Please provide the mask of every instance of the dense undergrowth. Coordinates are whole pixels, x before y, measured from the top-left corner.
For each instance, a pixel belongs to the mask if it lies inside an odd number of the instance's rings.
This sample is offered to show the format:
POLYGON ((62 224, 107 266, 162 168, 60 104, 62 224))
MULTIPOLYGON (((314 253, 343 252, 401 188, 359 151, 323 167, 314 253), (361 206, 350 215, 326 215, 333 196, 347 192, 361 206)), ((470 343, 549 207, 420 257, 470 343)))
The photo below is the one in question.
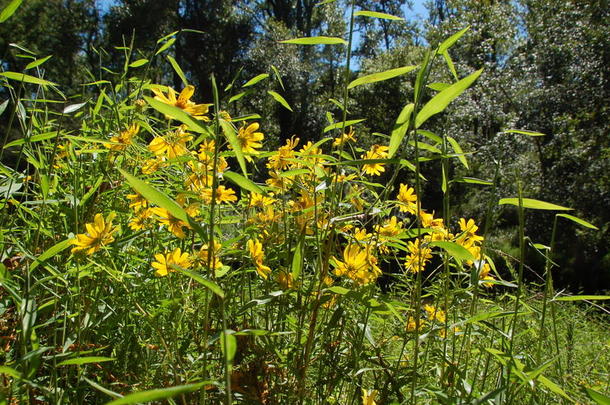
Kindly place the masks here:
MULTIPOLYGON (((556 218, 594 226, 567 213, 564 207, 518 196, 496 196, 487 203, 490 213, 501 203, 519 212, 519 251, 508 257, 487 244, 493 224, 451 211, 451 187, 457 183, 494 188, 494 181, 448 177, 450 165, 468 165, 468 157, 454 137, 425 131, 425 123, 475 82, 482 70, 459 79, 447 52, 463 30, 429 52, 420 64, 344 81, 342 99, 333 101, 336 109, 328 114, 328 126, 317 142, 303 142, 294 134, 273 150, 265 145, 265 125, 256 113, 233 117, 232 104, 265 81, 275 81, 268 95, 290 110, 277 69, 214 93, 214 104, 196 104, 197 93, 176 63, 172 66, 185 85, 179 92, 131 74, 150 59, 131 60, 132 50, 125 47, 125 70, 94 78, 85 86, 92 99, 66 102, 59 88, 39 76, 44 60, 34 59, 26 73, 2 72, 2 85, 11 97, 1 105, 8 122, 2 155, 11 154, 10 164, 2 165, 1 359, 3 403, 136 403, 167 400, 176 403, 302 403, 375 404, 408 403, 493 404, 607 402, 610 356, 605 309, 591 304, 608 296, 567 297, 553 290, 553 234, 549 246, 533 243, 524 235, 523 218, 535 209, 560 211, 556 218), (361 148, 357 118, 349 115, 349 89, 406 74, 412 75, 415 91, 397 119, 394 127, 377 134, 370 148, 361 148), (421 204, 421 161, 440 160, 443 212, 430 212, 421 204), (546 278, 540 287, 523 284, 525 249, 539 252, 546 260, 546 278), (455 83, 427 85, 429 70, 447 60, 455 83)), ((347 45, 345 77, 349 76, 351 38, 298 38, 279 46, 347 45)), ((173 35, 160 40, 155 55, 168 51, 173 35)))

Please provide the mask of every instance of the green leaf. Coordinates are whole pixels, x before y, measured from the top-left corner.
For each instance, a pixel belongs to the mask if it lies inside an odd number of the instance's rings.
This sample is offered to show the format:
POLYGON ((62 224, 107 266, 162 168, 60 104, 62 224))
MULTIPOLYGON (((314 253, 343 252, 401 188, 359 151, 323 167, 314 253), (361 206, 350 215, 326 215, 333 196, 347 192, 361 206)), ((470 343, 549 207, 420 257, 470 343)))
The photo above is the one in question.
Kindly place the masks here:
POLYGON ((69 365, 81 365, 93 363, 98 363, 112 361, 117 360, 114 358, 98 356, 85 356, 87 357, 82 357, 66 360, 61 362, 57 364, 58 366, 69 365))
POLYGON ((303 261, 302 242, 301 238, 294 249, 293 254, 291 266, 291 273, 293 280, 297 280, 300 275, 302 269, 303 261))
POLYGON ((285 90, 285 88, 283 82, 281 78, 281 76, 277 68, 273 65, 271 65, 271 67, 273 71, 275 76, 283 90, 285 90))
POLYGON ((53 138, 58 135, 56 131, 48 132, 31 136, 30 138, 21 138, 8 143, 4 147, 4 149, 12 147, 21 145, 26 143, 30 143, 37 142, 53 138))
POLYGON ((560 213, 561 214, 556 214, 557 217, 562 217, 568 219, 585 227, 596 230, 599 230, 599 228, 588 222, 577 217, 568 214, 560 213))
POLYGON ((372 83, 387 80, 410 72, 416 69, 419 66, 405 66, 398 68, 392 69, 385 71, 364 76, 357 79, 348 84, 348 89, 350 89, 360 85, 372 83))
POLYGON ((253 85, 269 77, 269 74, 267 73, 262 73, 264 74, 260 74, 251 79, 242 86, 243 87, 248 87, 253 85))
POLYGON ((107 403, 106 405, 124 405, 137 404, 161 400, 174 397, 178 395, 199 390, 201 388, 205 385, 210 384, 209 380, 195 384, 182 385, 166 388, 144 391, 133 393, 107 403))
MULTIPOLYGON (((572 208, 565 207, 542 201, 534 199, 526 198, 522 198, 522 203, 524 208, 532 209, 545 210, 572 210, 572 208)), ((519 198, 504 198, 499 201, 499 205, 510 205, 519 206, 519 198)))
POLYGON ((427 87, 438 92, 439 92, 445 89, 451 85, 452 84, 447 83, 435 82, 436 83, 431 83, 427 85, 427 87))
POLYGON ((63 111, 63 114, 69 114, 73 112, 77 111, 87 104, 87 102, 83 102, 83 103, 74 104, 66 106, 63 111))
POLYGON ((164 43, 155 54, 155 56, 161 53, 166 50, 170 47, 175 43, 176 39, 175 36, 164 43))
POLYGON ((430 242, 429 246, 433 247, 435 246, 439 247, 443 249, 450 255, 459 261, 474 261, 475 259, 471 252, 462 246, 456 243, 447 241, 436 241, 434 242, 430 242))
POLYGON ((553 301, 566 301, 571 302, 576 301, 597 300, 608 300, 610 299, 610 295, 580 295, 576 296, 567 296, 555 298, 554 297, 553 301))
POLYGON ((327 45, 340 44, 347 45, 347 41, 341 38, 336 37, 320 36, 316 36, 312 37, 305 37, 279 41, 281 43, 303 45, 327 45))
POLYGON ((27 66, 26 64, 25 70, 31 69, 41 65, 51 58, 52 58, 53 55, 50 55, 43 58, 35 60, 36 61, 30 62, 27 66))
POLYGON ((0 104, 0 115, 5 111, 7 106, 8 106, 9 99, 6 100, 0 104))
POLYGON ((176 270, 188 276, 210 290, 212 292, 222 298, 226 297, 225 296, 224 291, 215 283, 205 278, 200 274, 194 271, 189 270, 182 268, 178 266, 171 266, 176 270))
POLYGON ((189 224, 201 237, 205 239, 207 235, 204 229, 196 222, 190 218, 183 208, 165 194, 141 180, 119 168, 119 171, 125 178, 135 191, 136 191, 144 197, 150 202, 168 210, 172 216, 180 220, 189 224))
POLYGON ((241 149, 241 145, 238 139, 234 128, 232 124, 220 118, 220 124, 222 128, 224 134, 232 148, 234 152, 244 176, 247 176, 247 170, 245 160, 243 153, 241 149))
POLYGON ((340 286, 334 286, 326 289, 326 290, 340 295, 344 295, 350 292, 351 290, 348 289, 340 286))
POLYGON ((439 47, 437 51, 437 54, 441 54, 445 52, 452 46, 469 30, 470 26, 468 26, 455 34, 451 36, 442 43, 439 47))
POLYGON ((244 177, 237 173, 230 171, 226 171, 223 173, 223 177, 243 189, 252 192, 260 194, 265 194, 265 191, 256 184, 250 180, 244 177))
POLYGON ((233 102, 237 101, 247 94, 249 93, 247 91, 243 91, 231 97, 228 102, 229 104, 233 102))
POLYGON ((140 67, 148 63, 149 61, 150 60, 144 58, 135 61, 129 64, 129 67, 134 68, 140 67))
POLYGON ((90 385, 94 388, 107 395, 113 398, 119 398, 123 397, 122 395, 110 390, 91 380, 86 377, 82 378, 90 385))
POLYGON ((286 100, 279 94, 277 92, 269 90, 267 93, 272 96, 275 100, 287 109, 293 112, 293 110, 286 100))
POLYGON ((8 71, 6 72, 0 72, 0 76, 3 76, 11 80, 19 81, 21 82, 35 84, 45 86, 49 85, 53 86, 57 84, 55 83, 22 73, 8 71))
POLYGON ((468 163, 464 155, 464 153, 461 147, 457 141, 452 137, 447 135, 446 139, 448 140, 452 147, 455 153, 458 154, 458 159, 467 170, 469 168, 468 163))
POLYGON ((169 105, 150 97, 144 96, 144 98, 147 102, 152 107, 156 110, 162 113, 166 116, 170 118, 175 119, 187 125, 190 130, 197 133, 209 133, 208 129, 204 127, 204 125, 187 113, 181 109, 177 107, 169 105))
POLYGON ((574 402, 565 392, 562 388, 552 381, 545 377, 541 375, 536 380, 546 387, 551 391, 563 397, 572 402, 574 402))
POLYGON ((520 134, 524 135, 537 137, 541 136, 545 136, 545 134, 538 132, 526 130, 513 129, 509 129, 502 132, 507 133, 511 133, 520 134))
POLYGON ((0 374, 3 374, 8 375, 14 378, 19 379, 22 377, 20 372, 10 367, 6 366, 0 366, 0 374))
POLYGON ((452 74, 455 80, 458 81, 459 79, 458 75, 453 62, 448 52, 449 51, 446 51, 442 53, 442 54, 448 66, 448 67, 452 74))
POLYGON ((179 65, 173 57, 169 55, 166 55, 167 60, 169 61, 172 67, 176 73, 178 75, 185 86, 188 86, 188 82, 185 75, 183 71, 179 65))
POLYGON ((399 21, 404 20, 404 18, 385 13, 380 12, 368 11, 358 11, 353 14, 356 16, 361 16, 366 17, 383 19, 399 21))
POLYGON ((356 124, 364 121, 366 119, 357 119, 355 120, 348 120, 344 123, 343 121, 335 123, 325 127, 322 133, 326 133, 332 130, 337 129, 342 129, 356 124))
POLYGON ((590 388, 585 388, 585 390, 588 396, 593 400, 599 405, 610 405, 610 397, 607 396, 601 393, 590 388))
POLYGON ((232 363, 237 350, 237 341, 233 333, 226 333, 229 332, 234 332, 225 330, 224 334, 224 338, 220 338, 221 348, 222 352, 226 358, 228 363, 232 363))
POLYGON ((493 185, 493 181, 484 180, 476 178, 468 177, 461 177, 463 178, 458 178, 451 180, 454 182, 459 182, 472 184, 489 185, 493 185))
POLYGON ((437 94, 430 100, 426 104, 419 112, 416 118, 415 128, 418 128, 427 120, 434 115, 443 111, 448 105, 452 101, 462 93, 469 87, 470 87, 483 71, 483 69, 481 69, 453 84, 437 94))
POLYGON ((40 264, 54 256, 69 247, 72 243, 72 239, 66 239, 56 244, 49 248, 39 256, 36 259, 30 266, 30 272, 36 269, 40 264))
POLYGON ((2 23, 12 16, 21 4, 23 0, 12 0, 2 11, 0 14, 0 23, 2 23))

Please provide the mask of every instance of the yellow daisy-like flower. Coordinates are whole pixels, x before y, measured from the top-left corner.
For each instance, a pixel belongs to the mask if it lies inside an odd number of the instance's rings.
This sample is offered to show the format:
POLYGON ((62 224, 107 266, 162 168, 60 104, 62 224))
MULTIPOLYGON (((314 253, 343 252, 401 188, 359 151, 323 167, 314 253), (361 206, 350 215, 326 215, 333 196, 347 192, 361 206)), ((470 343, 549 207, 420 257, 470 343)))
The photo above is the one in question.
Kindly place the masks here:
POLYGON ((87 232, 86 234, 77 234, 75 239, 72 240, 73 247, 71 253, 84 252, 88 255, 90 255, 97 251, 103 246, 110 244, 115 240, 112 234, 118 230, 118 227, 113 227, 112 222, 116 215, 113 211, 105 218, 100 214, 96 214, 93 223, 88 223, 85 225, 87 232))
POLYGON ((426 264, 432 257, 432 249, 422 244, 421 239, 416 239, 415 242, 411 241, 407 243, 407 247, 411 255, 407 256, 405 264, 409 270, 415 273, 419 272, 424 270, 426 264))
POLYGON ((362 387, 362 404, 365 405, 375 405, 377 404, 375 400, 377 396, 378 392, 375 390, 366 390, 362 387))
POLYGON ((165 162, 163 157, 156 157, 158 158, 149 159, 145 161, 141 169, 142 173, 145 174, 151 174, 155 172, 160 168, 166 165, 166 162, 165 162))
POLYGON ((255 239, 248 240, 247 245, 248 250, 252 259, 256 266, 256 271, 262 278, 267 279, 272 270, 269 267, 263 264, 264 256, 264 252, 262 243, 255 239))
POLYGON ((468 221, 464 218, 460 218, 459 223, 460 229, 463 233, 464 237, 471 240, 476 243, 485 239, 482 236, 476 235, 476 232, 479 228, 475 223, 474 219, 468 219, 468 221))
MULTIPOLYGON (((244 126, 239 129, 237 136, 240 145, 243 152, 247 154, 254 155, 259 153, 256 149, 263 147, 261 142, 264 138, 264 134, 262 132, 258 132, 259 127, 259 123, 252 123, 246 127, 244 126)), ((247 159, 251 160, 251 158, 246 155, 247 159)))
MULTIPOLYGON (((167 87, 167 92, 165 93, 158 89, 153 88, 152 90, 155 95, 154 99, 169 105, 177 107, 194 117, 194 118, 206 121, 210 119, 204 115, 208 113, 209 105, 205 104, 197 104, 191 101, 190 100, 194 93, 195 89, 193 85, 187 85, 176 98, 176 92, 172 87, 167 87)), ((174 118, 170 117, 166 116, 166 118, 174 118)))
POLYGON ((493 281, 496 279, 493 276, 489 275, 491 268, 489 264, 487 263, 483 263, 482 267, 479 273, 479 279, 483 281, 481 283, 484 287, 489 288, 493 287, 493 283, 487 282, 484 280, 493 281))
POLYGON ((168 275, 168 273, 174 271, 171 265, 174 265, 186 269, 190 267, 192 263, 188 253, 182 253, 181 248, 177 248, 171 252, 166 253, 165 255, 161 254, 155 254, 156 262, 152 262, 152 267, 156 269, 155 275, 163 277, 168 275))
POLYGON ((424 308, 426 312, 429 320, 435 320, 441 323, 445 323, 446 319, 446 315, 444 311, 432 305, 426 304, 425 303, 424 308))
POLYGON ((201 248, 199 252, 199 258, 203 266, 208 267, 208 263, 212 260, 211 266, 209 266, 215 270, 218 270, 222 268, 223 264, 220 259, 220 254, 221 244, 214 239, 213 259, 209 258, 210 250, 208 244, 204 244, 201 248))
POLYGON ((185 144, 192 139, 192 135, 185 131, 185 128, 181 126, 175 132, 164 137, 155 137, 148 146, 149 150, 158 157, 163 156, 171 159, 189 154, 189 150, 185 144))
POLYGON ((401 233, 402 229, 402 222, 397 220, 397 216, 393 216, 388 220, 387 220, 381 225, 376 225, 374 229, 378 232, 380 236, 385 237, 394 237, 401 233))
POLYGON ((299 138, 295 138, 294 136, 291 138, 286 140, 286 145, 280 147, 276 153, 269 158, 269 162, 267 164, 267 168, 278 170, 284 170, 294 163, 288 159, 295 159, 295 154, 294 150, 299 142, 299 138))
MULTIPOLYGON (((388 156, 389 147, 375 144, 371 148, 369 151, 362 155, 362 159, 370 160, 381 159, 386 159, 388 156)), ((378 163, 372 163, 364 164, 362 169, 366 174, 373 175, 379 175, 385 171, 384 163, 380 162, 378 163)))
POLYGON ((336 147, 341 146, 348 142, 356 142, 356 137, 354 131, 352 127, 351 126, 349 130, 346 134, 345 132, 338 137, 334 138, 333 145, 334 146, 336 147))
POLYGON ((128 194, 127 197, 130 200, 129 207, 130 208, 137 212, 141 209, 148 207, 148 200, 144 197, 138 193, 134 193, 136 194, 128 194))
POLYGON ((183 221, 173 216, 166 208, 157 207, 152 209, 153 213, 158 216, 158 220, 162 225, 167 226, 169 231, 177 237, 182 239, 186 236, 182 228, 185 227, 189 228, 189 225, 183 221))
MULTIPOLYGON (((216 203, 220 204, 224 202, 230 203, 237 201, 237 197, 234 190, 223 186, 218 186, 216 190, 216 203)), ((213 192, 212 188, 206 188, 201 191, 201 197, 205 203, 210 204, 212 201, 213 196, 213 192)))
POLYGON ((149 218, 153 215, 152 209, 148 208, 144 208, 146 209, 141 209, 137 211, 134 217, 130 220, 128 225, 130 229, 134 231, 138 231, 148 227, 149 223, 149 218))
POLYGON ((377 279, 378 276, 381 275, 381 270, 376 265, 377 259, 371 255, 369 248, 362 248, 354 243, 346 246, 343 252, 343 261, 333 258, 335 269, 335 275, 340 276, 345 275, 359 285, 365 285, 377 279))
POLYGON ((113 143, 105 143, 104 146, 109 149, 115 151, 120 151, 126 149, 128 145, 132 144, 132 140, 135 135, 139 132, 140 128, 139 124, 132 124, 127 130, 123 131, 122 130, 118 136, 112 136, 110 140, 113 143))
POLYGON ((273 204, 276 202, 276 199, 272 198, 273 194, 270 194, 271 197, 268 197, 262 194, 252 192, 250 198, 249 207, 253 207, 264 208, 273 204))
POLYGON ((399 202, 398 207, 401 212, 407 212, 415 215, 417 211, 417 196, 414 192, 414 189, 404 184, 400 184, 400 188, 399 193, 397 199, 399 202))

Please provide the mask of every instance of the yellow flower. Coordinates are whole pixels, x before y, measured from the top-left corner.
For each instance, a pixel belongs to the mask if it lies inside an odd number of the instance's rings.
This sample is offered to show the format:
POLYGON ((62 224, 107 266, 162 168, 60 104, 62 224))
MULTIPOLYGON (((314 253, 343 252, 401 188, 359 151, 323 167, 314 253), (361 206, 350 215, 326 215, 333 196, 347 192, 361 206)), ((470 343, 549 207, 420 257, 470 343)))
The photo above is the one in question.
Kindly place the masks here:
MULTIPOLYGON (((259 128, 259 123, 252 123, 246 127, 244 126, 239 129, 237 137, 243 153, 254 155, 260 153, 255 149, 261 148, 263 143, 259 142, 264 139, 264 134, 261 132, 257 132, 259 128)), ((246 156, 246 158, 251 160, 250 156, 246 156)))
POLYGON ((278 284, 282 287, 282 289, 286 290, 294 288, 295 284, 294 280, 291 273, 286 271, 280 271, 277 276, 277 280, 278 284))
MULTIPOLYGON (((153 88, 152 90, 155 95, 154 99, 169 105, 177 107, 183 110, 197 119, 206 120, 207 122, 208 118, 204 115, 208 113, 209 105, 205 104, 196 104, 189 99, 194 95, 195 88, 191 85, 187 85, 176 98, 176 92, 172 87, 167 87, 167 94, 160 90, 153 88)), ((166 116, 166 118, 172 118, 167 116, 166 116)))
POLYGON ((158 220, 161 224, 167 226, 169 231, 177 237, 182 239, 186 236, 182 228, 185 227, 189 227, 189 225, 183 221, 173 216, 166 208, 157 207, 152 209, 152 212, 159 217, 158 220))
POLYGON ((113 211, 104 220, 102 214, 96 214, 93 223, 88 223, 85 225, 87 232, 86 234, 77 234, 75 239, 71 240, 74 246, 71 251, 73 253, 83 251, 88 255, 90 255, 97 251, 103 246, 113 242, 115 238, 111 235, 118 230, 118 227, 113 227, 112 221, 116 215, 113 211))
MULTIPOLYGON (((413 316, 409 316, 406 327, 407 332, 412 332, 416 331, 416 320, 413 316)), ((419 330, 421 331, 425 324, 425 320, 421 319, 419 321, 419 330)))
MULTIPOLYGON (((371 147, 372 148, 363 155, 362 154, 362 159, 370 160, 381 159, 386 159, 388 156, 389 147, 375 144, 371 147)), ((366 174, 373 175, 379 175, 385 171, 384 163, 369 163, 363 165, 363 170, 366 174)))
POLYGON ((293 164, 293 162, 289 160, 295 158, 295 154, 294 150, 299 142, 299 138, 295 138, 294 136, 290 139, 286 139, 286 145, 279 148, 277 152, 269 158, 269 162, 267 164, 267 168, 278 170, 283 170, 293 164))
MULTIPOLYGON (((251 199, 250 197, 249 207, 255 207, 264 208, 271 205, 275 203, 276 201, 274 198, 268 197, 262 194, 256 193, 252 192, 254 193, 251 193, 251 199)), ((273 193, 269 195, 273 196, 273 193)))
POLYGON ((435 320, 441 323, 445 323, 446 319, 446 315, 444 311, 432 305, 426 304, 425 303, 424 308, 426 312, 429 320, 435 320))
MULTIPOLYGON (((237 201, 237 196, 235 195, 235 191, 231 189, 224 186, 218 186, 216 190, 216 203, 221 203, 225 202, 229 203, 232 202, 237 201)), ((206 188, 201 191, 201 197, 207 204, 211 203, 213 196, 213 192, 212 188, 206 188)))
POLYGON ((135 135, 139 132, 140 128, 139 124, 132 124, 127 130, 123 131, 122 130, 118 136, 114 136, 109 140, 113 143, 105 143, 104 146, 109 149, 115 151, 120 151, 125 149, 128 145, 132 144, 132 140, 135 135))
POLYGON ((345 131, 343 134, 336 138, 334 138, 333 145, 334 146, 341 146, 345 144, 347 142, 356 142, 356 137, 352 127, 351 126, 349 130, 346 134, 345 131))
POLYGON ((147 208, 145 209, 141 209, 137 211, 135 215, 130 221, 128 225, 130 229, 134 231, 138 231, 143 229, 147 227, 148 223, 148 219, 152 216, 152 209, 147 208))
POLYGON ((414 193, 414 189, 404 184, 400 184, 400 188, 399 193, 397 198, 399 202, 398 208, 402 212, 407 212, 415 215, 417 211, 417 197, 414 193))
POLYGON ((148 200, 144 197, 138 193, 134 193, 136 194, 128 194, 127 197, 130 200, 129 207, 130 208, 137 212, 141 209, 146 208, 148 205, 148 200))
MULTIPOLYGON (((483 281, 481 283, 484 287, 489 288, 493 287, 493 283, 487 282, 484 281, 487 280, 495 280, 494 276, 489 275, 491 269, 489 264, 487 263, 483 263, 482 267, 479 273, 479 279, 483 281)), ((480 266, 481 261, 476 265, 480 266)))
POLYGON ((465 218, 460 218, 459 223, 460 229, 463 233, 464 237, 470 239, 475 243, 484 240, 483 236, 476 235, 476 232, 479 228, 475 223, 474 219, 470 219, 466 222, 465 218))
MULTIPOLYGON (((220 254, 221 244, 214 239, 213 260, 211 267, 215 270, 219 270, 224 266, 220 260, 220 254)), ((208 267, 208 264, 212 259, 208 256, 210 252, 209 245, 205 243, 199 251, 199 257, 203 266, 208 267)))
POLYGON ((256 238, 253 240, 248 240, 247 245, 248 250, 253 261, 255 263, 257 272, 262 278, 267 279, 272 270, 269 267, 263 264, 264 256, 263 245, 256 238))
POLYGON ((382 226, 378 225, 374 226, 375 231, 379 233, 380 236, 387 237, 394 237, 401 233, 402 229, 402 223, 397 220, 396 216, 392 216, 390 219, 385 221, 382 226))
POLYGON ((144 164, 141 169, 143 174, 151 174, 158 170, 161 167, 166 165, 164 158, 160 157, 156 157, 158 158, 149 159, 144 162, 144 164))
POLYGON ((359 285, 365 285, 375 280, 381 274, 381 270, 376 265, 377 259, 370 254, 370 248, 361 248, 359 245, 351 244, 346 246, 343 252, 343 261, 340 261, 333 257, 335 275, 340 276, 344 275, 348 277, 359 285))
POLYGON ((151 263, 153 268, 157 269, 155 274, 159 276, 167 276, 168 273, 174 271, 171 265, 174 265, 186 269, 191 266, 191 260, 187 252, 182 253, 180 248, 177 248, 171 252, 166 253, 165 255, 161 254, 155 254, 156 262, 151 263))
POLYGON ((408 269, 413 272, 416 273, 424 270, 426 263, 427 265, 428 260, 432 258, 431 249, 426 246, 422 246, 421 239, 416 239, 414 242, 410 241, 406 244, 410 254, 407 258, 405 263, 408 269))
POLYGON ((363 388, 362 389, 362 404, 365 405, 376 405, 376 404, 375 400, 378 393, 376 390, 368 390, 368 391, 363 388))
POLYGON ((185 144, 193 138, 188 132, 187 133, 182 125, 173 133, 165 137, 155 137, 149 144, 148 148, 156 157, 164 156, 170 159, 186 155, 190 152, 185 144))

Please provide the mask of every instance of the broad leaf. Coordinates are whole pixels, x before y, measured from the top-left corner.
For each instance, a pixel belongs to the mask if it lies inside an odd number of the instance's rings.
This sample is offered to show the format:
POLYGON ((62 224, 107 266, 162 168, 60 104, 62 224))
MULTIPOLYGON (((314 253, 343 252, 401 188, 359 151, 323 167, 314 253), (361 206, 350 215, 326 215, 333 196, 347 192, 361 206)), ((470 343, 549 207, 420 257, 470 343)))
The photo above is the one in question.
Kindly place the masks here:
POLYGON ((568 214, 562 213, 558 214, 555 215, 558 217, 562 217, 568 219, 585 227, 596 230, 599 230, 599 228, 588 222, 577 217, 568 214))
POLYGON ((112 361, 117 360, 114 358, 98 356, 89 356, 87 357, 82 357, 66 360, 61 362, 57 364, 58 366, 67 365, 81 365, 93 363, 98 363, 112 361))
POLYGON ((223 177, 243 189, 252 192, 260 194, 265 194, 265 191, 256 184, 250 180, 243 176, 237 173, 230 171, 226 171, 223 173, 223 177))
POLYGON ((332 130, 337 129, 342 129, 356 124, 361 122, 365 120, 366 119, 357 119, 355 120, 349 120, 345 121, 345 123, 342 121, 335 123, 325 127, 322 133, 326 133, 332 130))
POLYGON ((3 76, 11 80, 19 81, 21 82, 35 84, 44 86, 51 85, 56 85, 55 83, 42 79, 22 73, 8 71, 6 72, 0 72, 0 76, 3 76))
POLYGON ((347 45, 347 41, 341 38, 336 37, 320 36, 313 37, 305 37, 279 41, 281 43, 303 45, 327 45, 340 44, 347 45))
POLYGON ((187 393, 199 390, 204 386, 211 383, 207 381, 194 384, 183 385, 166 388, 144 391, 133 393, 107 403, 106 405, 122 405, 139 404, 171 398, 181 394, 187 393))
POLYGON ((243 87, 248 87, 253 85, 269 77, 269 74, 267 73, 262 73, 264 74, 260 74, 251 79, 242 86, 243 87))
POLYGON ((545 134, 543 133, 533 131, 516 129, 509 129, 502 132, 507 133, 512 133, 519 134, 536 137, 545 136, 545 134))
POLYGON ((142 58, 143 59, 139 59, 133 62, 128 65, 129 67, 134 68, 140 67, 148 63, 149 61, 148 59, 142 58))
POLYGON ((171 119, 175 119, 185 124, 192 131, 198 133, 209 133, 208 129, 203 126, 203 124, 181 109, 177 107, 170 105, 164 103, 160 101, 150 97, 144 96, 144 98, 151 107, 160 112, 171 119))
POLYGON ((439 47, 437 51, 437 54, 441 54, 445 52, 452 46, 469 30, 470 26, 468 26, 455 34, 451 36, 442 43, 439 47))
POLYGON ((274 91, 270 90, 266 92, 272 96, 275 100, 287 109, 293 112, 293 110, 287 101, 278 93, 274 91))
POLYGON ((168 55, 166 55, 166 57, 170 63, 172 67, 176 73, 180 78, 184 85, 186 86, 189 84, 187 79, 183 71, 177 62, 172 56, 168 55))
POLYGON ((364 76, 357 79, 348 84, 348 89, 350 89, 360 85, 372 83, 387 80, 407 73, 414 70, 419 66, 406 66, 402 67, 385 71, 364 76))
POLYGON ((470 87, 483 71, 483 69, 481 69, 453 84, 437 94, 430 100, 426 104, 419 112, 416 119, 415 127, 418 128, 432 116, 443 111, 449 104, 452 101, 465 91, 466 89, 470 87))
POLYGON ((241 146, 234 128, 232 124, 220 118, 220 124, 222 128, 224 134, 232 148, 234 152, 244 176, 247 176, 247 170, 245 160, 241 146))
MULTIPOLYGON (((532 209, 545 210, 572 210, 572 208, 565 207, 542 201, 534 199, 526 198, 522 198, 522 204, 524 208, 532 209)), ((504 198, 499 201, 499 205, 510 205, 519 206, 519 198, 504 198)))
POLYGON ((21 4, 23 0, 12 0, 2 11, 0 14, 0 23, 2 23, 12 16, 21 4))
POLYGON ((459 261, 474 261, 475 259, 471 252, 462 246, 456 243, 447 241, 437 241, 429 243, 429 246, 435 246, 440 247, 446 251, 450 255, 459 261))
POLYGON ((405 19, 403 18, 389 14, 380 12, 368 11, 358 11, 353 14, 356 16, 360 16, 374 18, 401 21, 405 19))
POLYGON ((207 279, 202 275, 194 271, 189 270, 182 268, 178 266, 171 266, 176 270, 188 276, 208 289, 215 294, 222 298, 226 297, 225 296, 224 291, 215 283, 207 279))

